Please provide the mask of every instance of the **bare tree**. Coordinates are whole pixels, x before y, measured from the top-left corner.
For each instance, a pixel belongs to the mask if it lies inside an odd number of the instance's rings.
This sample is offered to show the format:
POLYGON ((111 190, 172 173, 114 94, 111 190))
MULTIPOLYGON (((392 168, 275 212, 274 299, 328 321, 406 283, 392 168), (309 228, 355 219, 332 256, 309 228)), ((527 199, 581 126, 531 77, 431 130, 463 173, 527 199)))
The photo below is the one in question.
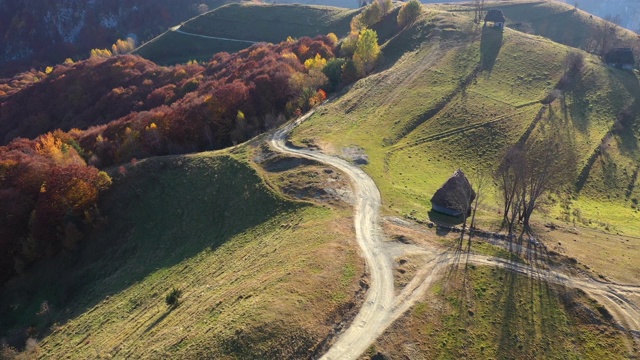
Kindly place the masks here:
POLYGON ((576 171, 577 155, 574 147, 570 140, 556 131, 537 140, 533 139, 523 144, 516 144, 507 151, 495 174, 495 178, 503 198, 503 225, 508 227, 509 234, 513 233, 518 222, 522 223, 524 232, 531 232, 530 218, 539 205, 539 201, 542 195, 552 190, 559 191, 571 184, 576 171))
POLYGON ((563 64, 563 76, 558 84, 557 88, 563 90, 580 75, 585 65, 584 55, 580 52, 576 50, 568 52, 563 64))
POLYGON ((475 192, 475 198, 473 201, 472 209, 471 225, 470 223, 471 230, 477 226, 475 221, 478 208, 483 202, 484 198, 484 193, 489 184, 489 178, 482 173, 481 171, 477 170, 472 177, 472 185, 475 192))
POLYGON ((522 202, 522 219, 524 227, 524 231, 531 231, 530 220, 532 213, 537 209, 540 197, 545 193, 551 190, 558 191, 565 188, 569 184, 571 184, 576 171, 577 161, 577 155, 575 149, 568 139, 562 137, 559 133, 555 132, 541 140, 532 142, 525 146, 526 166, 524 181, 522 188, 523 193, 522 202))
POLYGON ((523 193, 521 188, 524 182, 524 166, 522 165, 524 161, 524 150, 520 144, 516 144, 507 150, 503 158, 494 175, 499 191, 502 197, 503 207, 503 215, 502 228, 507 227, 509 235, 513 233, 515 224, 519 216, 521 205, 521 197, 523 193))
POLYGON ((467 182, 468 186, 464 186, 459 189, 459 192, 457 192, 459 208, 461 215, 463 219, 463 225, 461 235, 462 239, 467 228, 468 218, 471 211, 472 204, 476 196, 474 191, 471 185, 467 182))
POLYGON ((474 11, 474 20, 477 24, 478 23, 482 20, 484 11, 485 1, 486 0, 475 0, 473 1, 474 11))
POLYGON ((563 64, 564 70, 564 74, 574 75, 581 71, 585 65, 585 61, 583 53, 573 50, 575 51, 569 51, 565 59, 563 64))
POLYGON ((610 15, 605 17, 603 22, 596 28, 596 52, 601 55, 605 54, 614 47, 617 39, 617 30, 621 21, 620 15, 612 16, 610 15))

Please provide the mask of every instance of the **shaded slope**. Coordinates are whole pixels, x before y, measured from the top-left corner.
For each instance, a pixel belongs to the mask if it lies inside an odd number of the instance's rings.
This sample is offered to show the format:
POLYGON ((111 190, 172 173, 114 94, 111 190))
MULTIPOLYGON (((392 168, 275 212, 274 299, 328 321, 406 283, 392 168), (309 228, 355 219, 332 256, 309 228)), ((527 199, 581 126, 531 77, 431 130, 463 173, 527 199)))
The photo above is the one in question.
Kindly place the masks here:
POLYGON ((213 54, 220 52, 233 52, 250 46, 250 43, 244 43, 204 38, 200 36, 189 36, 191 34, 256 42, 268 42, 277 43, 285 40, 290 36, 294 38, 305 36, 314 36, 333 32, 341 36, 348 33, 350 20, 359 11, 330 7, 295 5, 267 5, 243 3, 224 6, 192 19, 181 25, 178 32, 172 29, 137 49, 135 53, 161 64, 170 64, 192 60, 209 60, 213 54))
POLYGON ((227 155, 205 153, 196 156, 147 159, 127 169, 127 175, 118 177, 103 207, 109 224, 86 242, 87 246, 35 271, 33 276, 10 283, 2 292, 2 336, 17 341, 30 323, 44 335, 54 321, 60 325, 40 344, 44 355, 55 358, 71 354, 76 357, 111 356, 155 357, 248 356, 300 357, 311 353, 327 334, 336 312, 352 301, 361 267, 355 252, 348 249, 346 239, 353 237, 343 215, 286 201, 268 190, 254 171, 245 163, 227 155), (164 303, 164 297, 172 287, 181 288, 184 294, 180 306, 171 312, 164 303), (44 300, 54 310, 47 318, 35 315, 44 300), (334 225, 327 231, 329 221, 334 225))

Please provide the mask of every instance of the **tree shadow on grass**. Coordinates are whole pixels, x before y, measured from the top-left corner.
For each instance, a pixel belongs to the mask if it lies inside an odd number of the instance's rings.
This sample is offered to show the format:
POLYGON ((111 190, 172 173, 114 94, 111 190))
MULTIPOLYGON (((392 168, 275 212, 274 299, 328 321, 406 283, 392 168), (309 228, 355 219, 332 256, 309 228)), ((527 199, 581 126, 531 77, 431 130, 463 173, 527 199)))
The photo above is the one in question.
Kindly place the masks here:
POLYGON ((498 296, 495 305, 496 314, 501 314, 499 336, 498 351, 497 355, 501 358, 526 357, 532 355, 532 349, 543 349, 550 352, 546 355, 550 355, 554 352, 548 349, 548 341, 561 337, 560 325, 564 325, 565 318, 558 316, 558 310, 556 304, 558 294, 549 283, 544 269, 552 262, 545 245, 538 241, 534 233, 522 235, 512 241, 512 247, 526 263, 510 261, 513 265, 524 266, 530 270, 530 274, 525 274, 512 270, 503 270, 502 292, 498 296))
MULTIPOLYGON (((117 176, 111 189, 101 201, 101 208, 109 223, 89 236, 74 253, 63 254, 31 269, 29 273, 6 284, 0 291, 0 338, 11 338, 28 327, 38 327, 44 336, 52 323, 62 324, 85 313, 107 298, 123 291, 161 269, 170 268, 204 251, 214 251, 236 235, 270 220, 279 213, 292 211, 302 205, 282 200, 266 188, 253 169, 229 157, 199 157, 188 160, 178 157, 162 157, 141 161, 134 167, 129 167, 126 176, 117 176), (51 318, 46 324, 36 313, 44 300, 54 309, 51 318)), ((25 341, 18 338, 16 346, 23 346, 25 341)), ((151 294, 161 300, 164 293, 151 294)), ((189 271, 184 267, 175 271, 189 271)))
MULTIPOLYGON (((638 152, 639 148, 637 135, 637 131, 634 131, 634 124, 636 127, 640 119, 640 82, 635 73, 616 69, 609 69, 608 73, 611 82, 620 82, 625 89, 627 93, 633 97, 632 103, 621 109, 616 122, 616 126, 615 130, 620 142, 620 149, 623 154, 628 156, 632 156, 638 152)), ((619 98, 619 94, 613 91, 610 95, 612 99, 619 98)))
POLYGON ((584 74, 578 72, 565 86, 565 95, 560 99, 564 117, 566 121, 570 117, 573 124, 580 132, 584 133, 588 132, 590 125, 590 115, 592 111, 592 107, 587 97, 587 93, 589 86, 585 81, 584 74), (567 97, 571 100, 569 105, 567 103, 567 97))
POLYGON ((486 72, 487 79, 490 75, 494 66, 503 43, 503 31, 498 28, 484 26, 482 29, 481 43, 480 47, 481 55, 481 62, 482 70, 486 72))
MULTIPOLYGON (((469 265, 468 261, 471 248, 471 236, 465 237, 470 231, 456 227, 464 222, 464 219, 460 217, 454 217, 439 213, 433 210, 428 213, 430 221, 436 224, 436 235, 444 237, 452 233, 459 234, 447 249, 452 258, 451 263, 444 276, 443 284, 445 284, 443 291, 447 291, 448 285, 456 282, 458 276, 462 276, 462 290, 459 301, 466 297, 466 291, 469 278, 468 269, 469 271, 469 265)), ((466 317, 467 314, 461 314, 466 317)))

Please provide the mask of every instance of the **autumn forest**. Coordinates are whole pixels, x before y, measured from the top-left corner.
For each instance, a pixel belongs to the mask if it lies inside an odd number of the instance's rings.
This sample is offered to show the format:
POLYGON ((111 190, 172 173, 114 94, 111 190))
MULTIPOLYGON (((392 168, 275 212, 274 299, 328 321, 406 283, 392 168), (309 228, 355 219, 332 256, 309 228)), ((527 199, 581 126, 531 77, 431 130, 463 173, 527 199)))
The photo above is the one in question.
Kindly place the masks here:
POLYGON ((287 119, 306 111, 326 99, 326 92, 334 90, 345 80, 357 78, 357 70, 352 60, 336 59, 337 38, 332 34, 313 38, 290 39, 279 44, 258 44, 234 54, 218 53, 206 65, 195 62, 164 68, 138 56, 126 55, 105 57, 95 56, 75 63, 70 60, 44 71, 33 70, 0 82, 0 139, 5 145, 0 148, 0 239, 0 282, 5 281, 36 260, 76 246, 86 229, 102 221, 97 207, 99 193, 107 189, 111 181, 106 172, 98 170, 151 156, 183 153, 224 148, 239 143, 280 124, 287 119))

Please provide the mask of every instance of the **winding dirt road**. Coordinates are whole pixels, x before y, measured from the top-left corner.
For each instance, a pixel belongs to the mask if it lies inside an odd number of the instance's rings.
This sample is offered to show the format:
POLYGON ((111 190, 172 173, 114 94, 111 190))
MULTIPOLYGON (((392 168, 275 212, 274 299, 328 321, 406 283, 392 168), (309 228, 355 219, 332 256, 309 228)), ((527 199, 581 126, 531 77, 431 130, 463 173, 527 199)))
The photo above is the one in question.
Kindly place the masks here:
POLYGON ((293 128, 313 114, 312 112, 276 131, 271 138, 271 145, 278 151, 303 157, 321 162, 339 169, 349 177, 353 188, 355 200, 355 229, 357 242, 365 259, 370 276, 370 287, 367 293, 364 304, 348 329, 340 335, 338 339, 323 357, 325 359, 354 359, 364 352, 375 340, 388 325, 390 312, 394 299, 394 284, 392 259, 386 255, 378 222, 379 217, 380 195, 377 187, 373 181, 364 171, 342 159, 315 151, 288 148, 285 144, 286 137, 293 128))
POLYGON ((444 251, 440 249, 386 242, 379 224, 380 193, 374 181, 359 167, 335 156, 324 154, 318 151, 288 147, 286 141, 288 134, 297 126, 313 115, 313 110, 294 122, 289 123, 273 133, 269 143, 279 152, 314 160, 336 168, 348 176, 352 185, 355 199, 355 212, 354 221, 356 233, 356 239, 366 263, 370 278, 370 284, 363 306, 350 325, 337 339, 322 359, 330 360, 357 359, 396 320, 414 305, 431 285, 443 275, 446 269, 453 265, 463 262, 479 265, 500 267, 545 281, 583 290, 590 296, 606 306, 621 328, 629 331, 640 346, 640 305, 631 300, 630 296, 640 297, 640 286, 606 283, 586 277, 573 277, 556 271, 540 269, 530 265, 519 264, 502 259, 467 253, 462 254, 451 251, 444 251), (393 272, 393 261, 395 257, 408 254, 423 254, 429 259, 399 295, 395 295, 393 272))

